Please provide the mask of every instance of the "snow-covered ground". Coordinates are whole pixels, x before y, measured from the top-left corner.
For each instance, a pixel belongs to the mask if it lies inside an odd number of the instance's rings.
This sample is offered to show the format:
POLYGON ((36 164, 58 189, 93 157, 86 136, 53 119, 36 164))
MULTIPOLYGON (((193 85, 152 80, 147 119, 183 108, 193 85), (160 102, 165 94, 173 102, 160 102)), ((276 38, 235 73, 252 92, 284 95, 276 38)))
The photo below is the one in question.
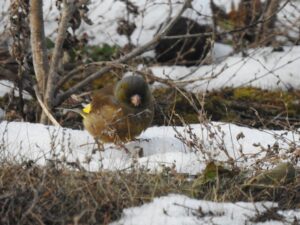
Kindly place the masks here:
MULTIPOLYGON (((291 47, 284 47, 282 52, 274 52, 270 47, 249 50, 247 57, 242 57, 241 54, 237 54, 227 57, 223 61, 197 67, 165 66, 150 67, 154 75, 163 78, 171 79, 178 83, 178 84, 183 83, 183 87, 189 91, 196 92, 216 89, 216 90, 227 87, 232 87, 251 86, 266 89, 284 89, 282 90, 296 89, 300 88, 299 70, 300 56, 300 46, 293 46, 291 47)), ((218 46, 218 48, 224 48, 224 46, 218 46)))
MULTIPOLYGON (((207 161, 212 159, 225 162, 231 158, 235 160, 240 167, 245 167, 249 168, 259 159, 263 158, 266 152, 261 149, 268 149, 268 146, 273 146, 276 142, 281 150, 277 157, 287 160, 289 155, 288 150, 292 143, 299 143, 300 137, 298 133, 292 132, 265 130, 260 130, 238 126, 233 124, 226 124, 214 122, 207 124, 194 124, 187 127, 150 127, 139 136, 140 140, 128 143, 124 146, 132 153, 130 154, 112 144, 104 144, 105 152, 100 152, 92 153, 96 147, 93 139, 86 131, 74 130, 38 124, 34 124, 17 122, 7 122, 3 121, 0 125, 0 132, 1 138, 0 147, 2 148, 1 157, 10 158, 14 160, 32 160, 43 166, 48 160, 55 159, 62 161, 73 162, 80 162, 81 166, 88 170, 97 171, 101 169, 110 170, 123 170, 132 166, 135 161, 135 166, 148 168, 152 171, 159 171, 164 167, 175 167, 178 172, 183 173, 195 174, 200 172, 205 168, 207 161), (137 151, 142 149, 143 156, 136 159, 134 155, 137 151), (194 147, 189 147, 187 143, 191 141, 197 145, 194 147), (238 138, 242 133, 244 138, 238 138), (204 148, 202 152, 198 149, 204 148)), ((268 167, 271 161, 264 159, 264 166, 268 167)))
POLYGON ((149 225, 173 225, 177 224, 194 225, 241 225, 245 224, 268 225, 275 225, 292 224, 296 218, 300 218, 300 210, 291 211, 293 210, 284 211, 278 210, 279 215, 283 216, 282 221, 268 220, 264 222, 250 222, 269 209, 276 208, 277 204, 270 202, 248 203, 243 202, 229 203, 218 203, 192 199, 185 196, 173 194, 165 197, 155 198, 152 202, 139 207, 131 208, 124 210, 122 218, 118 221, 111 224, 112 225, 136 225, 140 224, 149 225))
MULTIPOLYGON (((265 156, 266 152, 260 150, 263 148, 267 148, 277 142, 281 150, 275 161, 282 159, 289 160, 288 146, 293 142, 299 144, 299 135, 291 132, 264 130, 260 131, 255 129, 241 127, 231 124, 213 123, 209 125, 193 125, 189 128, 181 127, 151 127, 141 134, 140 139, 149 139, 132 142, 125 145, 131 153, 139 149, 143 149, 143 156, 139 158, 130 155, 112 145, 106 144, 104 152, 97 152, 93 154, 92 151, 95 147, 93 139, 86 131, 73 130, 35 124, 13 122, 9 123, 3 121, 0 125, 1 140, 0 145, 1 158, 17 160, 33 160, 42 165, 46 164, 53 159, 63 162, 78 162, 86 169, 94 171, 103 170, 121 170, 139 167, 148 168, 152 171, 159 171, 165 166, 174 168, 179 172, 194 174, 202 171, 205 167, 205 158, 210 157, 219 160, 227 160, 228 156, 219 150, 223 147, 227 150, 229 155, 235 159, 241 167, 251 168, 252 163, 265 156), (196 134, 197 140, 207 151, 206 153, 196 151, 185 145, 177 139, 176 135, 180 134, 190 140, 190 131, 196 134), (237 140, 237 136, 242 132, 245 137, 237 140), (241 158, 241 151, 246 155, 241 158)), ((234 225, 247 224, 272 225, 291 224, 295 220, 300 219, 300 210, 289 210, 283 211, 276 208, 278 203, 268 202, 260 202, 250 203, 240 202, 232 203, 228 202, 220 203, 194 199, 181 195, 172 195, 156 198, 151 202, 138 207, 124 209, 122 218, 111 225, 133 225, 137 224, 154 225, 197 224, 234 225), (282 216, 281 221, 250 222, 267 210, 273 208, 282 216)), ((264 161, 266 167, 271 164, 272 159, 268 157, 264 161)))
MULTIPOLYGON (((300 135, 293 132, 264 130, 241 127, 231 124, 214 123, 208 124, 196 124, 185 127, 151 127, 139 136, 140 140, 128 143, 124 146, 133 154, 128 154, 124 150, 110 144, 105 145, 105 151, 93 153, 95 146, 93 139, 86 131, 74 130, 36 124, 12 122, 8 123, 4 121, 0 124, 1 141, 0 146, 0 158, 15 161, 32 160, 41 165, 46 165, 54 160, 64 163, 76 162, 80 166, 90 171, 109 170, 128 170, 140 167, 149 169, 153 172, 162 170, 162 168, 169 167, 181 173, 195 174, 201 172, 205 167, 208 159, 213 159, 225 162, 231 157, 235 160, 240 167, 250 168, 258 159, 262 159, 264 169, 273 167, 273 162, 286 161, 292 156, 288 150, 290 145, 295 142, 298 146, 300 135), (273 157, 266 157, 266 151, 261 150, 271 148, 276 142, 279 146, 280 152, 273 157), (180 141, 178 137, 188 141, 193 141, 199 149, 192 148, 180 141), (137 158, 134 153, 142 148, 143 156, 137 158), (200 145, 206 151, 200 151, 200 145)), ((271 207, 275 207, 277 203, 217 203, 192 199, 184 196, 172 195, 166 197, 156 198, 152 202, 139 207, 125 209, 123 217, 113 224, 140 224, 142 220, 144 224, 229 224, 286 224, 286 221, 292 221, 295 217, 300 218, 300 210, 282 211, 278 210, 278 213, 282 214, 285 222, 272 221, 263 223, 249 223, 249 219, 271 207)))
MULTIPOLYGON (((136 24, 136 29, 131 37, 133 45, 141 45, 152 39, 160 26, 167 18, 175 15, 180 10, 183 0, 130 0, 134 5, 138 7, 139 11, 139 15, 128 15, 127 12, 125 2, 121 1, 103 0, 91 0, 89 7, 89 18, 93 21, 93 25, 88 25, 82 22, 77 34, 87 32, 90 37, 93 37, 90 43, 95 44, 108 43, 123 46, 127 43, 127 37, 118 35, 116 31, 118 24, 118 20, 122 18, 128 18, 136 24)), ((300 33, 298 29, 300 23, 300 15, 299 4, 297 0, 293 0, 288 2, 282 10, 278 14, 279 26, 283 28, 287 26, 291 27, 288 31, 294 36, 300 33)), ((194 0, 192 3, 193 9, 187 9, 182 16, 194 19, 203 24, 212 24, 212 13, 210 7, 210 0, 194 0)), ((47 0, 43 2, 46 36, 56 35, 58 11, 54 4, 54 0, 47 0)), ((225 0, 214 0, 214 2, 228 13, 231 9, 231 4, 233 1, 236 8, 241 0, 235 0, 231 1, 225 0)), ((8 15, 9 0, 2 0, 0 3, 0 15, 8 15)), ((0 32, 5 29, 4 24, 9 20, 0 18, 0 32)), ((281 4, 285 4, 285 0, 281 4)))
MULTIPOLYGON (((181 173, 197 174, 205 168, 207 160, 212 159, 225 162, 231 158, 241 167, 251 169, 253 164, 259 159, 263 159, 261 166, 266 169, 272 167, 274 162, 283 161, 289 161, 293 155, 288 151, 292 144, 300 146, 300 136, 298 131, 278 131, 253 129, 226 123, 193 124, 187 127, 150 127, 139 136, 140 140, 128 143, 124 146, 132 153, 128 155, 123 149, 111 144, 106 144, 104 152, 93 151, 96 147, 93 139, 86 131, 74 130, 37 124, 1 121, 0 126, 0 159, 9 159, 18 161, 32 160, 41 165, 49 164, 53 158, 62 162, 77 162, 84 168, 91 171, 108 170, 122 170, 139 167, 148 168, 151 172, 159 171, 166 166, 171 167, 181 173), (266 157, 266 149, 271 149, 275 143, 279 145, 280 152, 272 157, 266 157), (193 141, 196 145, 195 149, 189 146, 189 141, 193 141), (134 153, 142 150, 142 157, 137 157, 134 153)), ((272 48, 251 49, 248 53, 248 57, 243 57, 239 54, 231 55, 232 47, 219 43, 215 43, 212 53, 212 64, 189 68, 177 66, 162 67, 154 66, 150 68, 155 76, 171 79, 190 91, 197 92, 227 87, 252 86, 270 89, 300 89, 299 65, 300 61, 300 46, 285 46, 283 52, 272 52, 272 48)), ((269 202, 247 203, 242 202, 234 203, 217 203, 193 199, 180 195, 172 195, 156 198, 151 202, 142 206, 124 210, 124 216, 113 224, 165 224, 223 224, 291 224, 295 217, 300 220, 300 210, 278 211, 283 217, 283 221, 250 222, 256 215, 264 212, 269 208, 276 207, 277 203, 269 202)), ((120 1, 103 0, 101 1, 93 0, 90 9, 90 17, 95 24, 91 26, 83 24, 78 32, 88 32, 90 36, 94 36, 92 43, 97 44, 105 42, 126 45, 127 39, 116 34, 117 23, 115 19, 126 16, 125 4, 120 1)), ((159 26, 168 16, 176 14, 182 1, 174 0, 171 9, 168 4, 170 0, 132 0, 140 9, 143 14, 131 18, 138 26, 132 36, 133 44, 142 45, 153 37, 159 26)), ((191 10, 185 12, 185 16, 195 18, 203 23, 211 23, 211 12, 209 6, 209 0, 193 1, 193 6, 201 15, 191 10)), ((293 5, 297 1, 292 1, 277 15, 284 24, 292 24, 296 29, 300 16, 300 12, 293 5)), ((53 20, 57 15, 57 10, 49 6, 54 2, 49 0, 44 2, 47 35, 54 34, 58 23, 53 20)), ((8 1, 0 1, 0 8, 1 14, 7 12, 8 1)), ((231 1, 215 0, 219 5, 223 5, 229 12, 231 1)), ((5 21, 0 20, 0 30, 4 28, 5 21)), ((1 95, 7 91, 0 85, 1 95)), ((154 88, 161 84, 154 83, 154 88)), ((5 86, 10 85, 4 82, 5 86)))

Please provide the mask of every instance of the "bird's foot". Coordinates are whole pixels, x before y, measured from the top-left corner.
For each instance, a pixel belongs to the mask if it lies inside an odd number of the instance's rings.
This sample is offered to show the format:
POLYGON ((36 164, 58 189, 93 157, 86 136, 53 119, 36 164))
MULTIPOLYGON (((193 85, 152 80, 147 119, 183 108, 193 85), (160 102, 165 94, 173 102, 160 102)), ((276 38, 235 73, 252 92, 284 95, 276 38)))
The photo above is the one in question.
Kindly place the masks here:
POLYGON ((130 152, 126 146, 124 145, 126 144, 119 142, 121 143, 114 143, 116 144, 116 148, 119 150, 123 150, 127 153, 131 153, 130 152))
POLYGON ((143 148, 138 146, 136 146, 133 148, 129 148, 123 143, 116 143, 116 149, 125 151, 128 154, 134 157, 134 158, 138 158, 143 157, 144 153, 143 152, 143 148))

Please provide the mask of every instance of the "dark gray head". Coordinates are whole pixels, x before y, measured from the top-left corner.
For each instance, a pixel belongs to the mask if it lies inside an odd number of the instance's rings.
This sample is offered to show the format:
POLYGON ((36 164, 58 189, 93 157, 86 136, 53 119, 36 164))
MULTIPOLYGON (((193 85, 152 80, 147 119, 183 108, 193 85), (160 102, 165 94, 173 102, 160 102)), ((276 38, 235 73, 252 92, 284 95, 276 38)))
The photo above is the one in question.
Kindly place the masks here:
POLYGON ((147 107, 152 100, 152 96, 151 92, 147 83, 142 76, 135 75, 133 76, 129 76, 125 77, 117 83, 116 88, 115 86, 114 94, 118 101, 124 103, 128 104, 133 107, 140 108, 142 108, 147 107))

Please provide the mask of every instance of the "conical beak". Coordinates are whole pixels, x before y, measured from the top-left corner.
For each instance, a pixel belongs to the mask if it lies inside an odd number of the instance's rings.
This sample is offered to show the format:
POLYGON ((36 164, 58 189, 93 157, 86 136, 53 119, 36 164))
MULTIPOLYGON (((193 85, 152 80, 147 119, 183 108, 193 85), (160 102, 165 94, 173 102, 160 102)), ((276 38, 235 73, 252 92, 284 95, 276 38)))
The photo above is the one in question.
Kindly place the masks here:
POLYGON ((136 107, 138 107, 141 103, 141 99, 140 95, 136 94, 132 96, 131 97, 131 103, 136 107))

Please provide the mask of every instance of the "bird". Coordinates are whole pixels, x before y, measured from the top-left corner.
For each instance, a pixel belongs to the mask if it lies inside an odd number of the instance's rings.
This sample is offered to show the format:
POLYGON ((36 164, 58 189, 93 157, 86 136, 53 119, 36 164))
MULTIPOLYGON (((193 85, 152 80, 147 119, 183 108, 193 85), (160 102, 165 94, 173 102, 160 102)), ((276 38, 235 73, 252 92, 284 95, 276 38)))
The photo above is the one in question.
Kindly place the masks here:
POLYGON ((142 76, 136 75, 124 76, 116 85, 110 85, 93 92, 91 95, 91 102, 83 108, 81 114, 83 118, 83 124, 86 130, 94 137, 96 141, 100 141, 103 143, 119 143, 131 141, 143 131, 150 126, 154 115, 154 100, 148 84, 142 76))

